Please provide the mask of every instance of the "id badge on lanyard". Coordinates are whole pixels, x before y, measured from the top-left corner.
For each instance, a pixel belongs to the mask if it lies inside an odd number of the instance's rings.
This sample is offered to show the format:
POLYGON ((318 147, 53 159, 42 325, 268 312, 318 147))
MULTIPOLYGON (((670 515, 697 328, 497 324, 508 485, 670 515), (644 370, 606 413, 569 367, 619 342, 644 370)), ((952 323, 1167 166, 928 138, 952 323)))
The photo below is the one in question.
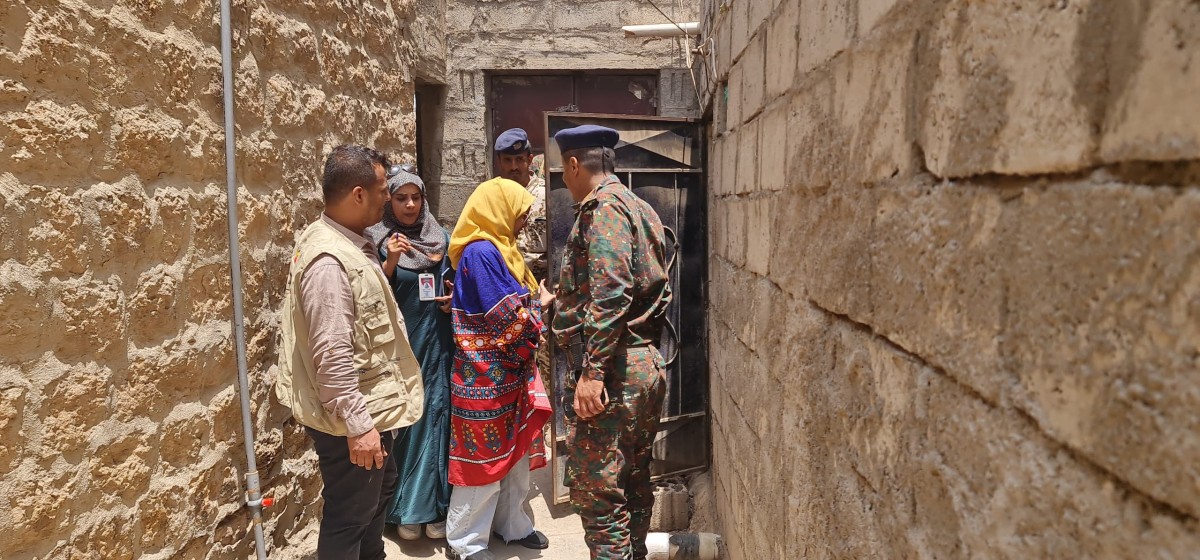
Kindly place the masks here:
POLYGON ((419 287, 419 301, 433 301, 436 296, 436 285, 435 276, 430 273, 423 273, 418 275, 419 287))

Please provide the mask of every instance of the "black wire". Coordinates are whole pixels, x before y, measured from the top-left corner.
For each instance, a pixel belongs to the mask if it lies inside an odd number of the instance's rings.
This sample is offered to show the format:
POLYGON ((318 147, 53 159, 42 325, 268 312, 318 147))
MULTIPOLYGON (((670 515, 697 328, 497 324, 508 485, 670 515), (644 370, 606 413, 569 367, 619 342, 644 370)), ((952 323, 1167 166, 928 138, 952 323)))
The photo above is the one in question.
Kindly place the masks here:
POLYGON ((677 27, 686 37, 691 35, 685 30, 676 22, 669 16, 660 8, 655 4, 653 0, 645 0, 653 7, 671 23, 677 27))
MULTIPOLYGON (((666 365, 670 365, 678 358, 679 352, 679 338, 677 329, 668 315, 666 319, 666 324, 665 329, 669 332, 670 337, 673 342, 671 346, 671 355, 669 359, 665 358, 666 365)), ((664 232, 669 238, 674 250, 667 264, 666 271, 669 279, 674 268, 677 260, 680 248, 677 235, 671 228, 664 226, 664 232)), ((660 347, 665 345, 660 342, 660 347)))

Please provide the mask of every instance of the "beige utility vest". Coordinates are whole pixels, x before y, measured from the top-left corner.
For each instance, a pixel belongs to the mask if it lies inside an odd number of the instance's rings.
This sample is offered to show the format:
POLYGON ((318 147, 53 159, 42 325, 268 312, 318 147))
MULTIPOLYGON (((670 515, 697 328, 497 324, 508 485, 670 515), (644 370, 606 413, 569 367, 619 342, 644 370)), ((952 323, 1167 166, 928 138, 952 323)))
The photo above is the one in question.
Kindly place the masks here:
POLYGON ((275 383, 276 393, 281 403, 288 407, 300 424, 336 436, 348 435, 343 421, 328 413, 322 405, 317 388, 315 367, 307 320, 298 300, 302 275, 312 261, 322 254, 329 254, 338 260, 348 275, 355 308, 355 319, 352 336, 354 366, 359 376, 359 388, 377 430, 384 431, 414 424, 422 416, 424 395, 419 365, 409 344, 403 319, 382 270, 345 236, 319 219, 304 229, 297 240, 281 313, 281 343, 279 347, 279 368, 275 383))

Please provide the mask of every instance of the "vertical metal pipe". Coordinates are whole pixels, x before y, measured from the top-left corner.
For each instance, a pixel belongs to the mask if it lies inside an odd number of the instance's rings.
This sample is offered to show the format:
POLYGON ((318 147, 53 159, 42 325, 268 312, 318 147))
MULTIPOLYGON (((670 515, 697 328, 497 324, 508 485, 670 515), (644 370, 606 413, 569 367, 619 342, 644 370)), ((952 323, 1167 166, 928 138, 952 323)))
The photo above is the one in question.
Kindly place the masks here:
POLYGON ((262 526, 262 498, 255 457, 253 423, 251 412, 246 357, 238 225, 235 149, 236 145, 233 108, 234 96, 231 15, 230 0, 220 0, 220 10, 224 105, 226 178, 227 188, 227 208, 231 280, 233 303, 233 327, 237 364, 247 470, 245 475, 246 495, 246 505, 250 508, 257 555, 258 560, 267 560, 266 549, 262 526))

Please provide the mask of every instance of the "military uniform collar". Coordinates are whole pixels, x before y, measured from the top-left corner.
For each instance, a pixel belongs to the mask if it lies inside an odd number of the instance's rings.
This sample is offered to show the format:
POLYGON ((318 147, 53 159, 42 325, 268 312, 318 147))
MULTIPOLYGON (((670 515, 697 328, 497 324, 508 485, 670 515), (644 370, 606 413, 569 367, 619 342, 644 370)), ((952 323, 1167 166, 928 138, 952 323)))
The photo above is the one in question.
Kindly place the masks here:
POLYGON ((581 201, 572 206, 577 212, 594 202, 598 197, 601 190, 607 186, 614 184, 620 184, 619 178, 614 174, 610 174, 599 184, 581 201))

